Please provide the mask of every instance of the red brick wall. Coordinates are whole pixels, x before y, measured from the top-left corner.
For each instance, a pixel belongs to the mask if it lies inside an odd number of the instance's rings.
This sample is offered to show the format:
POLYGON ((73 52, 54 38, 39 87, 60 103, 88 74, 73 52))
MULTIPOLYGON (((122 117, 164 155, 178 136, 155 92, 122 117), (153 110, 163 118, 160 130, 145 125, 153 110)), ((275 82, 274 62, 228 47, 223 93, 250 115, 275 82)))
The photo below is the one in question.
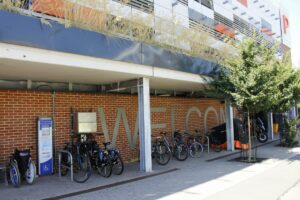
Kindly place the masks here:
MULTIPOLYGON (((52 92, 14 90, 0 90, 0 163, 7 162, 9 156, 15 148, 24 148, 33 147, 32 155, 36 160, 36 142, 37 138, 36 121, 38 116, 52 116, 52 92)), ((133 95, 100 94, 67 92, 56 92, 56 110, 55 123, 56 127, 55 136, 55 143, 56 149, 61 149, 65 142, 69 141, 70 125, 70 113, 72 107, 76 111, 88 112, 89 111, 98 112, 99 106, 104 109, 110 139, 112 139, 112 134, 115 124, 116 112, 117 108, 121 107, 125 109, 129 125, 130 130, 132 134, 136 123, 137 105, 137 96, 133 95)), ((184 130, 185 118, 187 112, 189 108, 195 106, 201 111, 200 126, 202 130, 204 126, 204 115, 205 111, 209 106, 213 106, 220 116, 220 108, 225 106, 219 100, 169 97, 161 97, 151 96, 151 107, 163 107, 167 108, 165 113, 152 113, 152 123, 165 123, 167 128, 163 130, 155 129, 152 133, 157 134, 161 131, 171 131, 171 109, 175 109, 175 129, 184 130)), ((130 149, 122 120, 121 119, 119 133, 117 139, 117 146, 120 150, 125 161, 136 160, 138 156, 138 137, 137 140, 137 148, 134 150, 130 149)), ((198 128, 199 117, 195 112, 190 115, 189 126, 190 131, 198 128)), ((217 125, 218 123, 214 114, 210 112, 207 119, 208 128, 217 125)), ((100 145, 104 140, 104 136, 98 136, 97 139, 100 145)), ((101 124, 98 116, 98 131, 102 132, 101 124)))

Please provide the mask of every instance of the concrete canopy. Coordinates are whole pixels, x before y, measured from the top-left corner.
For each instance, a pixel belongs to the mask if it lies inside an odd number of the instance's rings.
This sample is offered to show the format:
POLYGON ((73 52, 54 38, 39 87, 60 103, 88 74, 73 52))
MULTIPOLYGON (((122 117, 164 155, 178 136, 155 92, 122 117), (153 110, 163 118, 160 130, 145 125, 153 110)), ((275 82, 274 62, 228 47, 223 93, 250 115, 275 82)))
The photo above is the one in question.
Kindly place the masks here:
POLYGON ((16 45, 0 43, 0 79, 5 80, 27 80, 36 81, 59 82, 65 82, 100 85, 124 81, 134 79, 141 77, 148 77, 150 80, 150 89, 158 89, 182 91, 188 92, 191 91, 201 91, 212 80, 207 76, 200 75, 152 66, 141 65, 99 58, 59 52, 16 45))

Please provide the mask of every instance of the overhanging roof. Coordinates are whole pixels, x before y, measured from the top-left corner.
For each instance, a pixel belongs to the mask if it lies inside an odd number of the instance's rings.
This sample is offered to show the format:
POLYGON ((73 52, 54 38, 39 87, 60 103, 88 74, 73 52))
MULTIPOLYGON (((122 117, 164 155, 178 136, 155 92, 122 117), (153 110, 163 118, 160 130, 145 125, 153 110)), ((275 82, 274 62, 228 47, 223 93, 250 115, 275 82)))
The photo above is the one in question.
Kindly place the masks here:
POLYGON ((202 90, 208 83, 212 79, 206 76, 157 67, 110 60, 110 59, 97 58, 54 51, 8 44, 0 43, 0 79, 9 80, 27 80, 38 81, 61 82, 66 82, 90 84, 95 84, 99 85, 117 82, 143 77, 150 77, 150 85, 152 89, 160 89, 182 91, 197 91, 202 90))

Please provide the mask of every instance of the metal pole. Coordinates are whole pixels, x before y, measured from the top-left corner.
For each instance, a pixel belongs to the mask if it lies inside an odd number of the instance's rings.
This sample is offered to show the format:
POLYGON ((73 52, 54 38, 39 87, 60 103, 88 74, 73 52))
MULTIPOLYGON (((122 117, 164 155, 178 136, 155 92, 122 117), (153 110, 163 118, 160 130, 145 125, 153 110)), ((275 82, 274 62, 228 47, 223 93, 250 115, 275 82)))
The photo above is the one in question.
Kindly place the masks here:
POLYGON ((248 127, 248 152, 249 150, 248 157, 248 162, 251 162, 252 152, 251 137, 251 133, 250 120, 249 109, 247 113, 248 127))
POLYGON ((150 116, 151 118, 150 111, 150 95, 149 78, 147 78, 143 77, 143 78, 138 79, 138 108, 139 124, 139 128, 140 150, 140 169, 141 171, 150 172, 152 171, 152 167, 151 146, 151 121, 150 116))
POLYGON ((274 113, 270 112, 268 114, 268 135, 271 140, 274 140, 274 136, 273 123, 273 114, 274 113))
POLYGON ((234 145, 234 133, 233 116, 233 109, 229 100, 227 100, 225 101, 226 117, 226 126, 227 144, 227 150, 229 151, 233 151, 235 150, 234 145))
POLYGON ((58 176, 61 177, 61 152, 58 152, 58 176))

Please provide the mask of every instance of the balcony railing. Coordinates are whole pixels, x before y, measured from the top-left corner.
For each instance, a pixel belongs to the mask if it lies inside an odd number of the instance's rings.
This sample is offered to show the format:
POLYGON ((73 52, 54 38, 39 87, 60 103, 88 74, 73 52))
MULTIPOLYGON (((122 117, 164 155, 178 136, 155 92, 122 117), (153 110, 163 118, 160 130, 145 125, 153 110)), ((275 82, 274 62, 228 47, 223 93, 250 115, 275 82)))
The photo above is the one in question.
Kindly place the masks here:
MULTIPOLYGON (((17 6, 25 9, 29 8, 32 15, 40 15, 37 13, 43 13, 38 17, 54 16, 61 20, 65 20, 66 25, 76 26, 82 28, 97 31, 141 41, 151 44, 153 44, 181 51, 191 55, 204 57, 211 60, 215 60, 214 55, 206 55, 206 52, 217 52, 217 50, 211 50, 212 41, 209 38, 203 39, 206 34, 213 38, 226 43, 236 44, 235 33, 233 28, 242 34, 250 37, 257 36, 261 33, 240 19, 236 15, 233 22, 219 14, 215 13, 215 21, 211 20, 213 22, 208 24, 203 21, 189 18, 154 3, 150 0, 111 0, 119 3, 120 7, 116 7, 112 8, 107 4, 108 0, 101 0, 95 1, 95 5, 89 5, 81 2, 81 4, 75 3, 71 3, 77 1, 61 0, 33 0, 31 5, 26 4, 21 6, 17 6), (177 20, 154 16, 154 6, 167 12, 172 12, 172 16, 177 16, 177 20), (147 15, 142 16, 138 15, 136 11, 143 12, 147 15), (124 6, 129 9, 124 12, 124 6)), ((10 0, 14 2, 18 0, 10 0)))
POLYGON ((124 0, 126 1, 122 0, 112 0, 114 1, 126 4, 133 7, 134 8, 141 10, 147 13, 153 13, 154 8, 154 4, 153 0, 124 0))

